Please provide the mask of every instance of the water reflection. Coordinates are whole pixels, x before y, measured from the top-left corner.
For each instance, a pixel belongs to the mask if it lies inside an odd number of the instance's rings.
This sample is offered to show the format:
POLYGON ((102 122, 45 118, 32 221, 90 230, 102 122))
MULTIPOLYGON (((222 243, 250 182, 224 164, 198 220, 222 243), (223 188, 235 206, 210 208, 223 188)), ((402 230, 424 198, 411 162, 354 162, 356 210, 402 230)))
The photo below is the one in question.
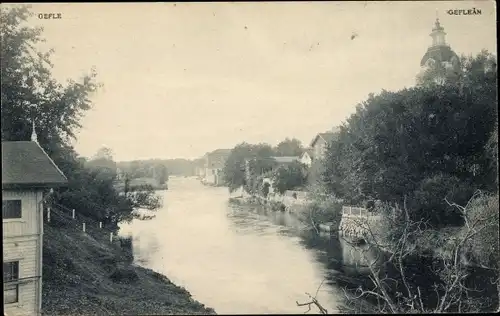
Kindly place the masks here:
POLYGON ((308 309, 296 306, 296 301, 303 302, 307 300, 306 292, 314 294, 324 278, 328 280, 318 293, 318 299, 329 312, 335 312, 344 300, 339 281, 343 278, 345 267, 363 265, 360 256, 350 250, 348 245, 341 240, 318 236, 300 229, 301 225, 295 217, 288 213, 266 211, 261 208, 236 206, 228 204, 228 193, 226 188, 204 187, 194 179, 178 178, 170 180, 169 191, 162 192, 165 205, 157 214, 155 219, 148 221, 137 221, 122 225, 123 234, 133 234, 135 259, 137 263, 166 275, 175 283, 186 287, 196 299, 213 308, 219 313, 302 313, 308 309))

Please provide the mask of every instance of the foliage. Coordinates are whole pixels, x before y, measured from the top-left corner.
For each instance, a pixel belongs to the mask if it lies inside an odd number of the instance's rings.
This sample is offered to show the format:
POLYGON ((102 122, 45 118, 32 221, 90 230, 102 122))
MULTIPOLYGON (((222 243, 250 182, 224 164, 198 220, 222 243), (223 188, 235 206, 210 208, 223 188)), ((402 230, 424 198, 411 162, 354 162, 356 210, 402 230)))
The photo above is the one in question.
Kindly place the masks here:
POLYGON ((204 160, 202 159, 191 160, 179 158, 174 159, 151 159, 143 160, 123 161, 117 162, 117 167, 121 169, 125 173, 126 173, 132 178, 153 177, 153 168, 156 168, 156 173, 158 176, 158 180, 162 180, 163 174, 167 183, 169 175, 182 176, 194 176, 196 167, 202 168, 204 164, 204 160))
POLYGON ((156 172, 154 173, 159 184, 161 185, 165 184, 168 180, 168 171, 165 165, 161 164, 160 164, 154 167, 156 172))
POLYGON ((278 144, 274 150, 276 156, 300 156, 303 152, 304 150, 300 140, 294 138, 292 139, 286 138, 286 139, 282 141, 278 144))
POLYGON ((417 85, 422 86, 434 86, 447 83, 455 83, 459 81, 461 76, 460 69, 460 64, 453 65, 452 67, 448 67, 444 64, 439 62, 434 62, 426 68, 417 76, 417 85))
POLYGON ((465 183, 461 181, 456 177, 439 174, 425 179, 421 181, 419 186, 415 190, 413 194, 413 198, 409 206, 416 210, 410 215, 412 220, 418 220, 417 216, 425 218, 436 227, 455 225, 462 225, 463 218, 456 208, 447 205, 443 198, 444 197, 461 205, 465 204, 474 192, 472 188, 465 183))
POLYGON ((249 192, 254 190, 254 183, 258 183, 255 178, 271 170, 276 163, 272 157, 274 153, 271 146, 267 144, 260 144, 254 145, 246 143, 242 143, 235 146, 231 151, 227 159, 223 170, 224 180, 231 193, 242 186, 249 192), (246 177, 246 170, 251 175, 251 179, 246 177))
POLYGON ((384 219, 391 224, 386 229, 391 231, 383 237, 375 235, 369 227, 366 239, 371 247, 353 244, 349 240, 345 240, 364 256, 374 246, 380 249, 388 249, 390 253, 386 256, 381 255, 375 260, 370 260, 366 257, 373 288, 359 287, 352 292, 344 291, 348 300, 352 301, 364 296, 378 299, 378 312, 405 313, 482 312, 486 309, 495 309, 498 304, 494 299, 495 293, 492 284, 500 288, 498 264, 498 196, 490 196, 477 191, 464 207, 444 199, 448 205, 457 209, 466 225, 445 234, 439 230, 434 236, 429 236, 425 221, 414 221, 409 217, 410 211, 405 206, 384 219), (489 262, 491 266, 485 267, 495 274, 493 280, 487 280, 479 272, 466 265, 466 259, 471 252, 476 253, 475 258, 482 258, 482 264, 489 262), (428 260, 422 253, 426 253, 438 259, 422 265, 428 270, 418 276, 412 266, 412 261, 428 260), (430 241, 434 242, 423 252, 419 249, 430 241), (473 248, 478 245, 482 245, 479 251, 473 248), (447 238, 435 238, 447 234, 447 238), (439 248, 447 250, 439 252, 439 248), (492 250, 486 247, 493 246, 492 250), (426 280, 422 280, 424 275, 426 280))
POLYGON ((101 85, 96 82, 96 71, 93 69, 78 81, 70 80, 64 85, 56 81, 52 76, 50 59, 53 51, 45 53, 39 51, 36 46, 43 41, 41 28, 34 28, 26 25, 27 19, 33 15, 28 6, 14 6, 7 8, 1 7, 1 97, 2 141, 17 141, 30 139, 32 128, 32 121, 36 121, 36 132, 39 143, 68 178, 69 186, 55 191, 56 201, 93 218, 104 219, 115 224, 122 218, 132 213, 132 201, 114 191, 112 184, 116 174, 115 167, 110 150, 103 148, 94 159, 87 161, 79 157, 69 142, 75 139, 76 130, 81 127, 80 120, 92 104, 90 98, 101 85))
POLYGON ((304 209, 299 217, 302 222, 307 223, 315 227, 321 223, 327 223, 331 222, 335 228, 339 226, 342 214, 342 201, 340 201, 331 196, 312 196, 308 197, 309 201, 304 207, 304 209))
MULTIPOLYGON (((155 179, 159 185, 163 185, 167 182, 170 171, 166 165, 170 162, 167 160, 161 160, 153 159, 151 160, 136 160, 128 162, 119 162, 115 165, 120 169, 121 173, 126 174, 129 179, 150 178, 155 179)), ((191 170, 190 172, 185 175, 190 175, 191 170)))
MULTIPOLYGON (((471 241, 467 245, 468 251, 471 255, 471 259, 478 263, 481 266, 500 271, 500 248, 498 236, 499 236, 499 199, 498 195, 491 195, 485 194, 471 201, 468 208, 468 217, 470 222, 483 222, 487 219, 493 224, 485 227, 469 240, 471 241)), ((465 231, 468 227, 463 227, 461 231, 465 231)))
POLYGON ((161 203, 160 198, 154 194, 154 188, 149 185, 142 185, 134 188, 134 190, 126 192, 127 199, 130 203, 133 208, 143 208, 151 210, 155 210, 161 207, 161 203))
POLYGON ((306 179, 305 166, 298 162, 293 162, 286 165, 282 165, 275 169, 272 174, 273 186, 278 193, 283 194, 285 191, 303 187, 305 185, 306 179))
POLYGON ((268 196, 270 190, 270 186, 269 182, 265 182, 262 187, 262 190, 261 191, 263 196, 266 197, 268 196))
MULTIPOLYGON (((437 85, 421 86, 396 92, 383 91, 377 96, 371 94, 366 101, 359 105, 356 111, 340 129, 339 136, 328 148, 323 179, 328 190, 351 204, 359 204, 362 200, 375 199, 391 202, 401 203, 406 195, 410 201, 415 198, 416 192, 423 189, 436 176, 453 175, 458 181, 474 190, 478 188, 491 191, 496 191, 496 179, 492 175, 496 166, 492 161, 494 156, 486 153, 496 127, 497 100, 496 87, 496 67, 489 66, 496 63, 496 58, 485 51, 474 57, 464 57, 462 61, 463 71, 458 81, 437 85)), ((423 208, 417 207, 410 209, 418 214, 423 208)), ((455 187, 456 181, 447 181, 455 187)), ((444 211, 440 206, 435 212, 444 211)), ((447 193, 453 188, 446 188, 447 193)))
POLYGON ((105 178, 111 181, 115 180, 117 173, 117 169, 116 164, 113 160, 112 152, 109 148, 103 147, 98 150, 94 158, 85 162, 84 166, 90 170, 97 171, 97 175, 101 178, 105 178))

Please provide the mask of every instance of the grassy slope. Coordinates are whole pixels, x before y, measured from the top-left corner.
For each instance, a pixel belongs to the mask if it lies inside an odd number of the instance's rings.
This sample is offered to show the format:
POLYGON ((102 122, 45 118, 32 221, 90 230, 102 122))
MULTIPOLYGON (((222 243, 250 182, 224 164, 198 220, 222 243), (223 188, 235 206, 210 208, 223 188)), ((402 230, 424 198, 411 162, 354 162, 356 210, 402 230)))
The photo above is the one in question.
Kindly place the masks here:
POLYGON ((165 277, 148 269, 142 268, 131 264, 131 255, 117 245, 110 243, 103 235, 93 234, 88 230, 88 234, 82 232, 73 227, 51 227, 45 223, 44 228, 43 282, 43 315, 73 315, 118 314, 122 315, 187 314, 216 314, 213 310, 192 299, 186 290, 173 284, 165 277))

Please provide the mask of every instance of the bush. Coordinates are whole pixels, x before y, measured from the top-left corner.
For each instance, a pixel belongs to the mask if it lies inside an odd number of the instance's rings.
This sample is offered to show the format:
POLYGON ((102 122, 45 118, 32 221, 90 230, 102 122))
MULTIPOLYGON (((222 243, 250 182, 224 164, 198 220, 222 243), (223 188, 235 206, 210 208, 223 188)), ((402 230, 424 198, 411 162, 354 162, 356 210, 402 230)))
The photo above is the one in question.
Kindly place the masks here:
POLYGON ((413 196, 409 204, 410 218, 415 221, 424 220, 428 220, 430 225, 436 228, 447 226, 459 226, 463 224, 463 219, 459 212, 456 208, 449 205, 444 199, 459 205, 465 205, 472 195, 474 191, 472 187, 455 177, 441 174, 422 180, 417 188, 413 193, 413 196))
POLYGON ((334 226, 339 226, 342 215, 342 202, 330 196, 313 196, 302 212, 301 221, 306 223, 311 224, 311 217, 315 224, 322 223, 333 222, 334 226))
POLYGON ((474 199, 469 203, 468 210, 469 221, 473 222, 480 220, 484 222, 484 224, 490 223, 490 224, 473 237, 468 244, 468 253, 471 253, 474 260, 481 265, 487 266, 498 271, 500 262, 499 231, 499 196, 498 195, 483 195, 474 199))

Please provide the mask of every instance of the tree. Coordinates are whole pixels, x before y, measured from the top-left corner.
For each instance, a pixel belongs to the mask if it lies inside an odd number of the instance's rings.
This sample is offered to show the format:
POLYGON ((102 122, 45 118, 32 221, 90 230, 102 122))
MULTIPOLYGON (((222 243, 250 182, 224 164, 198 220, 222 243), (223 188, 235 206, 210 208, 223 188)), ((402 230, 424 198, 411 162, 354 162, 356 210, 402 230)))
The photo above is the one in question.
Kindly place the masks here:
MULTIPOLYGON (((359 203, 367 199, 373 199, 401 203, 405 195, 412 201, 412 212, 433 212, 424 205, 415 206, 414 192, 435 176, 442 175, 455 177, 473 190, 482 189, 492 191, 495 183, 491 176, 493 168, 491 155, 487 155, 485 148, 495 128, 497 108, 496 81, 496 69, 487 65, 496 64, 496 59, 491 55, 483 52, 475 57, 462 58, 463 71, 458 83, 453 82, 401 90, 397 92, 382 91, 378 96, 370 95, 368 99, 357 107, 356 113, 351 116, 339 133, 339 138, 333 142, 327 152, 326 167, 323 177, 330 192, 337 194, 350 203, 359 203)), ((416 219, 421 215, 414 214, 416 219)))
POLYGON ((104 146, 102 146, 97 152, 94 156, 93 159, 98 159, 113 160, 113 152, 111 148, 104 146))
POLYGON ((495 295, 500 293, 499 271, 498 210, 498 196, 491 196, 477 191, 464 207, 445 198, 445 202, 450 206, 456 208, 463 218, 466 225, 445 234, 425 229, 426 224, 423 220, 412 221, 405 203, 397 217, 387 216, 383 220, 390 225, 381 230, 360 221, 357 225, 367 228, 366 240, 369 246, 363 246, 344 239, 365 257, 370 271, 371 289, 361 286, 352 291, 344 289, 345 296, 351 302, 363 297, 370 297, 377 300, 376 308, 379 313, 440 313, 447 312, 464 313, 491 311, 498 308, 498 300, 495 304, 495 295), (432 275, 434 281, 430 284, 425 283, 412 273, 411 260, 426 260, 426 253, 430 251, 438 259, 428 263, 426 274, 432 275), (372 247, 387 249, 390 253, 385 259, 382 255, 372 260, 366 255, 372 247), (473 270, 479 268, 494 272, 493 280, 482 280, 473 270), (496 285, 497 294, 492 287, 484 288, 489 284, 496 285), (394 275, 389 276, 388 269, 392 271, 394 275), (436 254, 438 248, 443 250, 436 254), (469 260, 468 266, 464 261, 469 260))
POLYGON ((273 186, 281 195, 287 190, 292 190, 304 186, 306 180, 305 169, 303 165, 298 162, 294 162, 288 165, 278 167, 272 174, 273 182, 273 186))
POLYGON ((160 185, 164 185, 168 180, 168 171, 164 164, 159 163, 153 168, 155 168, 155 172, 156 178, 158 182, 160 185))
POLYGON ((116 179, 117 173, 117 169, 116 162, 113 161, 112 150, 106 147, 101 147, 97 152, 92 159, 86 162, 85 166, 90 169, 98 172, 99 176, 104 177, 112 181, 116 179))
MULTIPOLYGON (((96 70, 92 69, 78 81, 70 80, 64 85, 56 81, 51 74, 52 64, 50 60, 53 50, 46 53, 36 50, 37 44, 43 41, 41 28, 26 26, 27 19, 33 15, 28 6, 15 6, 7 8, 1 7, 1 18, 2 22, 0 26, 1 44, 0 62, 1 66, 1 117, 2 141, 12 141, 29 140, 32 132, 32 122, 35 121, 38 142, 68 178, 68 187, 55 190, 55 201, 67 207, 74 208, 91 218, 106 219, 116 224, 123 218, 130 216, 133 209, 131 201, 117 193, 113 187, 113 177, 100 177, 98 168, 87 168, 85 159, 80 158, 71 145, 71 140, 75 139, 77 129, 81 127, 80 120, 92 104, 90 98, 101 85, 96 82, 96 70)), ((104 162, 109 163, 113 159, 97 162, 97 166, 104 162)))
POLYGON ((74 138, 74 130, 80 127, 79 120, 82 116, 92 105, 88 97, 100 87, 95 81, 96 73, 94 69, 79 82, 70 80, 65 87, 54 80, 51 76, 51 65, 50 58, 53 51, 42 53, 34 49, 41 40, 42 29, 29 27, 21 25, 32 14, 27 6, 17 6, 8 9, 3 7, 1 13, 3 23, 0 28, 2 44, 1 64, 2 76, 1 88, 2 120, 2 140, 28 140, 31 134, 32 118, 36 121, 38 139, 43 148, 51 153, 61 148, 70 138, 74 138))
POLYGON ((269 193, 270 189, 270 185, 269 182, 265 182, 262 187, 262 195, 265 197, 267 197, 269 193))
POLYGON ((417 77, 417 85, 422 86, 433 86, 447 84, 456 84, 460 79, 462 74, 461 71, 460 63, 457 59, 457 61, 454 65, 452 64, 447 65, 443 63, 435 61, 431 62, 417 77))
POLYGON ((278 144, 274 150, 276 154, 276 156, 300 156, 303 152, 304 150, 300 140, 294 138, 292 139, 286 138, 286 139, 278 144))
POLYGON ((241 187, 246 187, 247 191, 252 191, 253 183, 255 181, 255 177, 271 170, 276 163, 272 157, 274 153, 271 146, 267 144, 260 144, 254 145, 246 143, 241 143, 233 148, 230 153, 223 169, 224 181, 231 192, 241 187), (251 179, 247 179, 246 174, 247 168, 251 176, 251 179))

